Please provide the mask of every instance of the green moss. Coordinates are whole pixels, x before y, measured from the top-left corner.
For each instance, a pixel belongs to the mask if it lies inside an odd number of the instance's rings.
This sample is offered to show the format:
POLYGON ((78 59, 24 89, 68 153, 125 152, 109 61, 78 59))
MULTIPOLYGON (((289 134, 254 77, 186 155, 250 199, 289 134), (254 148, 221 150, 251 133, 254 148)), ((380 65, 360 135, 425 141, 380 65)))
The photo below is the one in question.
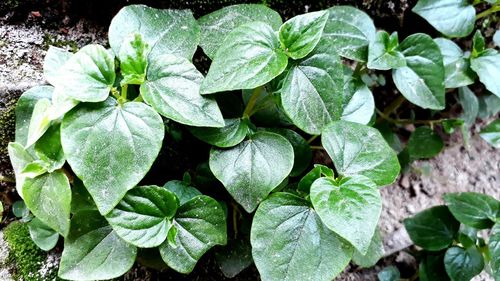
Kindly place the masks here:
POLYGON ((15 132, 15 108, 17 97, 7 101, 4 108, 0 110, 0 169, 2 176, 13 177, 13 174, 8 156, 7 149, 8 143, 14 140, 15 132))
POLYGON ((45 33, 43 37, 43 48, 48 51, 49 46, 53 46, 62 48, 66 47, 70 48, 72 52, 77 52, 78 50, 78 45, 75 41, 69 40, 61 40, 56 38, 52 35, 47 33, 45 33))

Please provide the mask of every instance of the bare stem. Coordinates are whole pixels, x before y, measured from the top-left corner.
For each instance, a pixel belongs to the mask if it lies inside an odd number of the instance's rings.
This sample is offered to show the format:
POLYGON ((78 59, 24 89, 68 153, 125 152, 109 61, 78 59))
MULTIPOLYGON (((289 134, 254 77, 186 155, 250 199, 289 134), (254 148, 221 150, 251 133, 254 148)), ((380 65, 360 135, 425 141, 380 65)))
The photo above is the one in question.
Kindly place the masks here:
POLYGON ((243 117, 245 117, 247 118, 251 116, 252 112, 253 109, 261 92, 261 87, 258 87, 253 90, 253 91, 249 101, 248 102, 243 113, 243 117))
POLYGON ((310 146, 311 149, 316 150, 325 150, 323 146, 310 146))
POLYGON ((478 20, 485 17, 489 16, 489 15, 497 12, 500 11, 500 4, 496 4, 494 5, 488 9, 476 15, 476 20, 478 20))

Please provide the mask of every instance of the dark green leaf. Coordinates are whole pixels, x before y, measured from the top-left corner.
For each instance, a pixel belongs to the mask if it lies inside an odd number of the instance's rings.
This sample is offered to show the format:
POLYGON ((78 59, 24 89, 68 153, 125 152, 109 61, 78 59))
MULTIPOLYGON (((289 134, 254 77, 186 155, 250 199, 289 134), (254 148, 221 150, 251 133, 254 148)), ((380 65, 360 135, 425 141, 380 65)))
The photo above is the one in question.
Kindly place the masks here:
POLYGON ((60 129, 60 124, 55 124, 48 128, 47 132, 37 141, 34 147, 35 152, 38 157, 43 161, 49 165, 49 172, 62 168, 66 160, 61 144, 60 129))
POLYGON ((424 255, 419 265, 419 277, 421 281, 433 281, 437 280, 442 281, 446 281, 450 280, 445 270, 444 261, 444 257, 445 253, 442 251, 440 252, 424 252, 424 255))
POLYGON ((229 149, 212 148, 210 155, 210 168, 214 174, 224 185, 228 191, 238 203, 242 205, 247 212, 253 212, 260 202, 276 187, 288 176, 292 169, 294 161, 294 153, 292 145, 282 136, 268 132, 257 132, 247 140, 229 149))
POLYGON ((395 181, 399 174, 400 168, 396 153, 386 142, 378 130, 365 125, 344 121, 337 121, 332 123, 323 131, 322 138, 322 144, 332 159, 338 173, 343 176, 360 175, 366 176, 379 186, 388 185, 395 181))
POLYGON ((164 186, 164 187, 172 192, 176 195, 180 202, 180 205, 182 205, 193 198, 199 195, 202 195, 200 191, 197 189, 184 182, 176 180, 174 180, 167 182, 164 186))
POLYGON ((464 124, 464 121, 461 119, 446 119, 441 122, 441 123, 443 127, 443 131, 448 134, 452 134, 455 130, 457 127, 463 128, 464 124))
POLYGON ((261 91, 257 98, 254 108, 258 109, 253 113, 252 117, 252 121, 253 121, 260 125, 269 127, 286 126, 292 125, 290 118, 286 114, 281 104, 281 95, 277 92, 269 92, 273 90, 268 87, 260 87, 253 90, 243 90, 243 95, 242 95, 245 105, 247 105, 254 91, 261 91))
POLYGON ((440 153, 444 146, 444 143, 440 136, 435 133, 432 129, 426 126, 422 126, 415 129, 415 131, 411 134, 407 144, 407 148, 411 159, 420 159, 431 158, 435 156, 440 153))
POLYGON ((392 266, 388 266, 378 273, 377 276, 379 281, 399 281, 400 279, 400 273, 398 269, 396 267, 392 266))
POLYGON ((479 101, 479 110, 478 117, 482 119, 486 119, 499 113, 500 111, 500 97, 498 97, 492 94, 485 94, 487 95, 482 95, 478 97, 479 101))
POLYGON ((466 86, 474 83, 475 76, 474 72, 470 68, 470 61, 464 57, 464 53, 457 44, 452 41, 448 39, 442 38, 435 38, 434 41, 440 49, 443 59, 444 68, 445 74, 445 88, 456 88, 466 86))
POLYGON ((28 131, 33 112, 34 107, 38 100, 45 99, 51 99, 54 88, 50 86, 36 86, 23 93, 19 99, 17 103, 15 111, 16 119, 16 124, 15 141, 24 147, 27 143, 28 135, 28 131))
POLYGON ((463 192, 461 193, 451 193, 445 194, 443 198, 447 204, 449 209, 457 220, 466 225, 479 229, 491 228, 496 220, 500 219, 500 202, 494 198, 485 194, 470 192, 463 192))
POLYGON ((91 196, 79 178, 73 179, 71 209, 71 213, 75 214, 81 211, 94 211, 98 209, 94 202, 91 196))
POLYGON ((452 242, 459 228, 459 223, 453 216, 447 206, 436 206, 421 212, 410 218, 405 219, 404 222, 405 227, 413 242, 417 245, 429 251, 438 251, 447 248, 452 242))
POLYGON ((374 266, 384 255, 384 247, 381 235, 379 230, 377 229, 375 232, 367 252, 365 255, 361 254, 360 252, 356 250, 354 251, 353 260, 354 263, 362 267, 366 268, 374 266))
POLYGON ((303 191, 301 192, 309 193, 310 188, 314 181, 322 176, 333 177, 334 177, 334 171, 331 169, 323 165, 317 164, 315 164, 313 169, 310 171, 299 181, 298 186, 298 190, 303 191))
POLYGON ((482 35, 480 30, 476 30, 472 40, 473 45, 472 48, 472 56, 475 57, 479 56, 479 55, 485 51, 486 45, 484 37, 482 35))
POLYGON ((396 32, 390 35, 385 31, 378 31, 376 35, 375 40, 371 42, 368 50, 368 62, 367 67, 371 69, 386 70, 393 69, 401 67, 406 66, 406 61, 403 55, 399 50, 399 43, 398 36, 396 32))
POLYGON ((45 78, 50 84, 54 85, 58 79, 60 72, 61 67, 66 63, 73 54, 70 52, 61 48, 53 46, 49 46, 49 48, 45 56, 43 66, 43 73, 45 78))
POLYGON ((151 47, 147 43, 142 40, 142 35, 137 33, 133 33, 125 37, 118 54, 118 57, 120 61, 120 69, 123 76, 123 79, 120 81, 121 85, 130 84, 136 84, 140 85, 144 82, 146 75, 146 71, 148 63, 147 58, 151 47))
POLYGON ((107 214, 123 197, 127 191, 137 185, 148 171, 159 153, 164 135, 164 126, 161 117, 152 109, 143 103, 131 102, 119 105, 111 98, 104 102, 91 104, 82 104, 64 117, 61 127, 62 145, 68 161, 76 175, 81 179, 93 198, 102 214, 107 214))
POLYGON ((248 267, 253 263, 252 253, 252 249, 249 241, 240 239, 236 239, 229 242, 224 248, 218 249, 215 253, 215 258, 224 276, 228 278, 232 278, 248 267))
POLYGON ((481 137, 491 145, 499 149, 500 145, 500 119, 496 119, 481 130, 480 135, 481 137))
POLYGON ((363 81, 355 77, 351 75, 344 75, 343 109, 341 118, 342 120, 354 122, 362 124, 368 124, 375 110, 375 104, 373 96, 370 90, 363 81))
POLYGON ((40 220, 38 218, 34 218, 33 220, 28 223, 28 227, 31 238, 36 245, 40 248, 45 251, 49 251, 55 247, 57 243, 59 238, 59 234, 40 220))
POLYGON ((462 247, 467 248, 471 247, 476 245, 476 240, 478 240, 478 230, 472 227, 466 226, 468 225, 461 224, 460 227, 458 234, 458 240, 462 246, 462 247))
POLYGON ((446 252, 444 259, 444 263, 446 271, 450 278, 454 281, 467 281, 471 280, 474 276, 478 275, 484 268, 484 260, 482 254, 474 247, 464 249, 457 247, 450 247, 446 252))
POLYGON ((243 141, 246 136, 248 132, 248 127, 247 122, 239 118, 233 119, 225 119, 225 126, 221 128, 210 128, 202 127, 198 128, 194 127, 190 128, 190 132, 197 138, 206 142, 212 145, 225 148, 234 146, 238 144, 243 141))

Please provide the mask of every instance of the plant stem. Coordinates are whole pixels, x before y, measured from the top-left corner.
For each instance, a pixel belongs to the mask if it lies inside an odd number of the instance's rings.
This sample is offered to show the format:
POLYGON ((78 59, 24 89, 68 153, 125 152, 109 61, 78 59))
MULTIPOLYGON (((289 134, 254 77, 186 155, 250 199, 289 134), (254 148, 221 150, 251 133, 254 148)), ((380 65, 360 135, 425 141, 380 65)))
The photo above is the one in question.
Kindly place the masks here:
POLYGON ((488 9, 476 15, 476 20, 478 20, 485 17, 489 16, 489 15, 497 12, 500 11, 500 5, 498 4, 496 4, 494 5, 488 9))
POLYGON ((378 122, 382 121, 384 115, 385 116, 389 116, 399 108, 406 100, 404 97, 405 96, 400 95, 383 110, 383 116, 381 114, 381 117, 377 119, 377 123, 378 122))
POLYGON ((320 146, 310 146, 311 149, 316 150, 325 150, 324 147, 320 146))
POLYGON ((247 104, 243 113, 243 117, 245 118, 249 118, 252 114, 253 113, 252 111, 254 107, 261 92, 261 87, 258 87, 254 89, 250 98, 247 104))
POLYGON ((1 175, 0 176, 0 182, 13 183, 17 182, 15 180, 15 179, 1 175))
POLYGON ((128 85, 126 84, 122 86, 121 91, 121 97, 125 102, 127 99, 127 95, 128 85))
POLYGON ((315 135, 313 136, 307 140, 307 143, 310 144, 320 135, 315 135))
POLYGON ((446 120, 446 119, 425 120, 421 120, 403 119, 394 119, 377 109, 376 110, 377 114, 379 114, 381 118, 391 123, 398 124, 427 124, 431 126, 432 126, 436 123, 440 123, 446 120))
POLYGON ((356 67, 354 71, 354 74, 358 75, 362 73, 362 72, 365 68, 366 64, 362 62, 358 62, 356 65, 356 67))

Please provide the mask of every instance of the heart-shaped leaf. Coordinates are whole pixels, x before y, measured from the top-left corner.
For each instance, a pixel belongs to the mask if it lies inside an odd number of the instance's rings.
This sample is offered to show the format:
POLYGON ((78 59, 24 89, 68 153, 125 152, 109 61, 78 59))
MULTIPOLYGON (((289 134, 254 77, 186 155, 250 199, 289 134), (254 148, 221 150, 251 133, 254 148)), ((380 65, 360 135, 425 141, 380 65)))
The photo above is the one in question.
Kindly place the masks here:
POLYGON ((332 123, 323 131, 322 138, 322 144, 332 159, 338 173, 344 176, 359 175, 363 175, 367 177, 379 186, 391 184, 399 174, 400 166, 394 151, 386 142, 378 130, 361 124, 345 121, 337 121, 332 123))
POLYGON ((500 97, 500 84, 498 80, 500 73, 500 55, 497 51, 492 49, 488 49, 487 51, 482 54, 478 57, 471 58, 471 68, 476 72, 479 77, 480 81, 484 84, 487 89, 498 97, 500 97))
POLYGON ((418 159, 432 158, 440 153, 444 146, 444 143, 440 136, 433 131, 430 127, 422 126, 415 129, 415 131, 411 134, 407 144, 407 147, 410 158, 415 160, 418 159))
POLYGON ((272 27, 265 23, 261 22, 251 22, 240 26, 229 33, 221 46, 218 50, 211 65, 208 73, 201 86, 201 90, 202 94, 206 94, 241 89, 253 89, 265 84, 282 73, 286 68, 288 61, 288 57, 280 48, 280 43, 276 34, 272 27))
POLYGON ((72 55, 74 54, 66 50, 54 46, 50 46, 45 56, 44 60, 43 69, 43 73, 45 78, 50 84, 55 85, 56 81, 58 80, 59 72, 61 68, 69 59, 72 55))
POLYGON ((215 57, 217 51, 222 44, 226 36, 234 29, 243 24, 257 21, 264 22, 270 25, 274 30, 278 30, 282 23, 281 17, 278 13, 264 5, 254 4, 239 4, 225 7, 202 17, 198 19, 201 30, 201 37, 200 46, 208 57, 212 59, 215 57))
POLYGON ((234 147, 228 149, 212 148, 209 161, 210 167, 216 178, 222 182, 228 191, 238 203, 242 205, 247 212, 253 212, 260 202, 276 187, 288 176, 292 169, 294 160, 294 153, 292 145, 282 136, 268 132, 257 132, 251 136, 245 141, 234 147))
POLYGON ((365 125, 369 123, 375 111, 375 102, 372 93, 365 83, 358 78, 351 75, 344 75, 343 108, 341 119, 347 121, 359 123, 365 125))
POLYGON ((342 178, 338 181, 331 178, 318 178, 312 185, 310 191, 311 200, 314 207, 323 222, 327 227, 352 244, 362 255, 366 254, 371 243, 378 221, 382 208, 381 196, 377 187, 369 178, 359 175, 342 178))
POLYGON ((343 270, 351 258, 353 251, 352 247, 325 226, 306 200, 288 193, 275 193, 262 203, 257 210, 253 220, 251 232, 252 255, 262 279, 275 281, 284 280, 305 280, 330 281, 343 270))
POLYGON ((59 238, 59 234, 40 220, 41 219, 35 218, 29 222, 28 225, 30 236, 34 243, 40 248, 45 251, 49 251, 55 247, 57 243, 59 238))
POLYGON ((23 146, 27 144, 29 126, 32 118, 33 112, 35 105, 39 100, 46 99, 51 99, 54 88, 50 86, 36 86, 23 93, 19 99, 17 103, 15 111, 16 119, 15 141, 23 146))
POLYGON ((202 194, 199 190, 185 182, 176 180, 174 180, 167 182, 164 186, 164 188, 168 189, 176 195, 180 202, 180 205, 182 205, 193 198, 197 196, 202 194))
POLYGON ((368 268, 374 266, 384 255, 384 247, 381 235, 379 230, 376 230, 366 254, 362 254, 358 251, 355 250, 353 256, 353 262, 358 265, 364 268, 368 268))
POLYGON ((123 239, 129 243, 138 247, 145 248, 150 248, 158 246, 164 242, 167 236, 170 226, 170 220, 175 214, 179 205, 179 201, 173 193, 163 187, 153 186, 142 186, 130 189, 122 200, 111 212, 106 215, 106 218, 117 234, 123 239))
POLYGON ((476 247, 472 247, 465 249, 458 247, 450 247, 446 252, 444 259, 444 263, 446 271, 452 280, 461 281, 471 280, 475 276, 479 274, 483 270, 484 266, 484 259, 481 253, 476 247))
POLYGON ((442 38, 435 38, 434 41, 440 49, 443 59, 444 66, 445 72, 445 88, 456 88, 466 86, 474 83, 474 73, 471 69, 469 60, 464 57, 464 53, 457 44, 452 41, 448 39, 442 38))
POLYGON ((370 43, 368 55, 368 62, 367 67, 371 69, 386 70, 397 68, 401 67, 406 66, 406 61, 403 55, 399 50, 399 44, 398 35, 396 32, 390 35, 385 31, 378 31, 374 41, 370 43))
POLYGON ((493 226, 494 222, 500 219, 500 201, 499 201, 492 197, 484 194, 472 192, 463 192, 461 193, 449 193, 444 195, 444 199, 450 211, 457 220, 466 225, 479 229, 491 228, 493 226))
POLYGON ((62 145, 68 162, 76 174, 82 181, 94 199, 101 214, 107 214, 116 206, 128 190, 134 187, 145 176, 159 153, 164 135, 164 126, 161 117, 152 109, 143 103, 131 102, 120 105, 110 97, 106 102, 82 104, 64 117, 61 127, 61 133, 62 145))
POLYGON ((227 241, 225 212, 220 204, 214 199, 203 195, 199 195, 184 203, 178 210, 172 223, 178 231, 175 237, 175 246, 165 241, 159 248, 161 256, 168 266, 181 273, 188 273, 192 271, 198 260, 203 254, 215 245, 225 245, 227 241))
POLYGON ((164 116, 180 123, 193 126, 216 127, 220 127, 224 126, 224 121, 217 103, 213 98, 201 96, 199 91, 203 76, 195 67, 191 62, 184 58, 171 55, 165 55, 152 60, 148 68, 147 80, 140 88, 141 94, 146 102, 150 105, 158 112, 164 116))
POLYGON ((225 148, 234 146, 240 143, 246 136, 248 132, 248 127, 247 122, 239 118, 233 119, 225 119, 225 126, 221 128, 195 128, 197 127, 190 128, 190 131, 195 137, 212 145, 225 148))
POLYGON ((123 78, 120 82, 121 85, 130 84, 136 84, 140 85, 144 82, 146 75, 146 71, 148 63, 147 57, 150 51, 150 46, 145 42, 143 40, 141 35, 137 33, 133 33, 125 37, 118 54, 118 57, 120 61, 120 68, 123 78))

